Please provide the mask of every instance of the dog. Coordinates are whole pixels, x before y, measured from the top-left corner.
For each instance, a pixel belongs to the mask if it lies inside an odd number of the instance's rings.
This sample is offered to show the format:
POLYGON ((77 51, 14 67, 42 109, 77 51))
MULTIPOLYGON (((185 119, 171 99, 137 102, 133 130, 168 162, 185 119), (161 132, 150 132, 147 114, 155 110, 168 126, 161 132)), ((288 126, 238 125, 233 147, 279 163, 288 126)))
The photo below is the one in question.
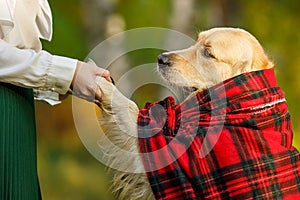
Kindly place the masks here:
MULTIPOLYGON (((186 91, 190 91, 190 95, 186 98, 190 98, 196 93, 214 86, 224 81, 244 73, 273 68, 274 64, 268 57, 260 44, 256 38, 248 32, 239 28, 219 27, 221 28, 213 28, 199 33, 198 39, 194 45, 186 49, 163 53, 158 56, 158 71, 166 81, 186 91)), ((116 199, 122 200, 147 199, 155 199, 144 168, 142 159, 139 153, 140 150, 138 142, 138 126, 137 124, 139 109, 135 103, 123 95, 115 86, 104 79, 98 76, 97 82, 103 94, 100 106, 100 111, 99 122, 106 136, 114 145, 111 146, 103 144, 109 167, 109 172, 112 176, 112 191, 116 199)))
POLYGON ((243 73, 253 71, 271 68, 274 66, 272 62, 267 57, 257 39, 247 32, 241 29, 227 28, 214 28, 207 31, 201 32, 195 45, 187 49, 162 54, 158 56, 158 60, 159 66, 158 70, 167 81, 180 87, 194 88, 197 90, 201 90, 206 89, 225 80, 243 73))

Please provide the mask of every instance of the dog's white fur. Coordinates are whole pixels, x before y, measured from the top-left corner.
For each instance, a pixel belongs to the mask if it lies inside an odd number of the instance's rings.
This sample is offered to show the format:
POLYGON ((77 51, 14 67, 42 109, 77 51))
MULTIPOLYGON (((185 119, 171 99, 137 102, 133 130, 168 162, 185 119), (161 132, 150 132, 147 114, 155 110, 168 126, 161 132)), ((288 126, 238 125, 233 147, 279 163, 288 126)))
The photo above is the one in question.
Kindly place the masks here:
MULTIPOLYGON (((232 28, 214 28, 200 33, 196 44, 187 49, 162 54, 167 57, 168 61, 166 65, 159 65, 158 70, 165 79, 176 86, 187 88, 193 88, 199 91, 203 90, 242 73, 264 69, 272 68, 273 64, 269 60, 259 42, 250 34, 242 29, 232 28)), ((149 199, 154 199, 154 197, 147 179, 139 152, 139 148, 137 140, 138 133, 137 128, 138 106, 119 92, 114 85, 108 82, 103 78, 99 77, 97 80, 99 87, 101 88, 103 97, 100 106, 101 110, 100 123, 105 135, 116 145, 112 147, 104 148, 108 157, 108 163, 112 177, 112 189, 116 199, 120 200, 149 199), (130 153, 125 156, 119 149, 122 149, 130 153), (140 173, 132 173, 132 171, 138 172, 140 173), (131 172, 127 172, 129 168, 131 172)))

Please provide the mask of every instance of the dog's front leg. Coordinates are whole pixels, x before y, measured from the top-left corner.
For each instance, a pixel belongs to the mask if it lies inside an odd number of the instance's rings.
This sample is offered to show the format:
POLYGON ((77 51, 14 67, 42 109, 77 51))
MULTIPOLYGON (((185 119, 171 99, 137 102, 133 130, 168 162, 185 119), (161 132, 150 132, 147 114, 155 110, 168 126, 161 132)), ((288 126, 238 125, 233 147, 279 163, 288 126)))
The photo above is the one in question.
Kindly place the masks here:
POLYGON ((137 125, 137 119, 139 110, 136 104, 121 93, 117 88, 102 77, 98 77, 97 82, 102 92, 102 99, 99 106, 101 110, 99 122, 103 131, 108 139, 105 143, 102 144, 106 157, 106 164, 108 165, 110 174, 113 176, 112 183, 112 190, 116 199, 124 200, 145 199, 154 199, 143 165, 139 151, 137 125), (108 140, 111 144, 107 144, 108 140))

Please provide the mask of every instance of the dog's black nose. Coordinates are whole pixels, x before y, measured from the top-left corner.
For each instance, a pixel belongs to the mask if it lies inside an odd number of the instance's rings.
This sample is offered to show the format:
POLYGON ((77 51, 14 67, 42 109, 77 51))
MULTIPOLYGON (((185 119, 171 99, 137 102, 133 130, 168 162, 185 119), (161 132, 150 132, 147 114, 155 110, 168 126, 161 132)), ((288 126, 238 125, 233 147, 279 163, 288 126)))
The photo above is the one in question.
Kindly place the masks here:
POLYGON ((157 59, 158 60, 158 64, 161 65, 166 66, 170 66, 171 64, 170 57, 166 54, 160 54, 157 59))

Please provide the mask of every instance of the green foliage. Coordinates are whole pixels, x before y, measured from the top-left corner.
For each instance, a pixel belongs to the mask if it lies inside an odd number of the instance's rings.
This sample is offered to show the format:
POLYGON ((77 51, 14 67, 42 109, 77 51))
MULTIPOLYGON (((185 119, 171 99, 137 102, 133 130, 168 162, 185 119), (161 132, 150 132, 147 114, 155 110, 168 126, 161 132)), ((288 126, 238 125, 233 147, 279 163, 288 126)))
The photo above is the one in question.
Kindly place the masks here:
POLYGON ((61 55, 75 58, 80 59, 84 59, 88 52, 86 39, 84 29, 83 18, 80 6, 80 0, 65 0, 63 1, 49 1, 50 5, 52 9, 53 19, 53 26, 54 32, 53 37, 51 42, 43 41, 43 45, 44 49, 48 50, 48 51, 57 55, 61 55))
POLYGON ((168 26, 168 18, 171 12, 170 0, 150 0, 152 1, 146 0, 118 0, 116 7, 117 12, 121 14, 124 18, 126 22, 127 29, 130 29, 140 27, 164 27, 168 26))

